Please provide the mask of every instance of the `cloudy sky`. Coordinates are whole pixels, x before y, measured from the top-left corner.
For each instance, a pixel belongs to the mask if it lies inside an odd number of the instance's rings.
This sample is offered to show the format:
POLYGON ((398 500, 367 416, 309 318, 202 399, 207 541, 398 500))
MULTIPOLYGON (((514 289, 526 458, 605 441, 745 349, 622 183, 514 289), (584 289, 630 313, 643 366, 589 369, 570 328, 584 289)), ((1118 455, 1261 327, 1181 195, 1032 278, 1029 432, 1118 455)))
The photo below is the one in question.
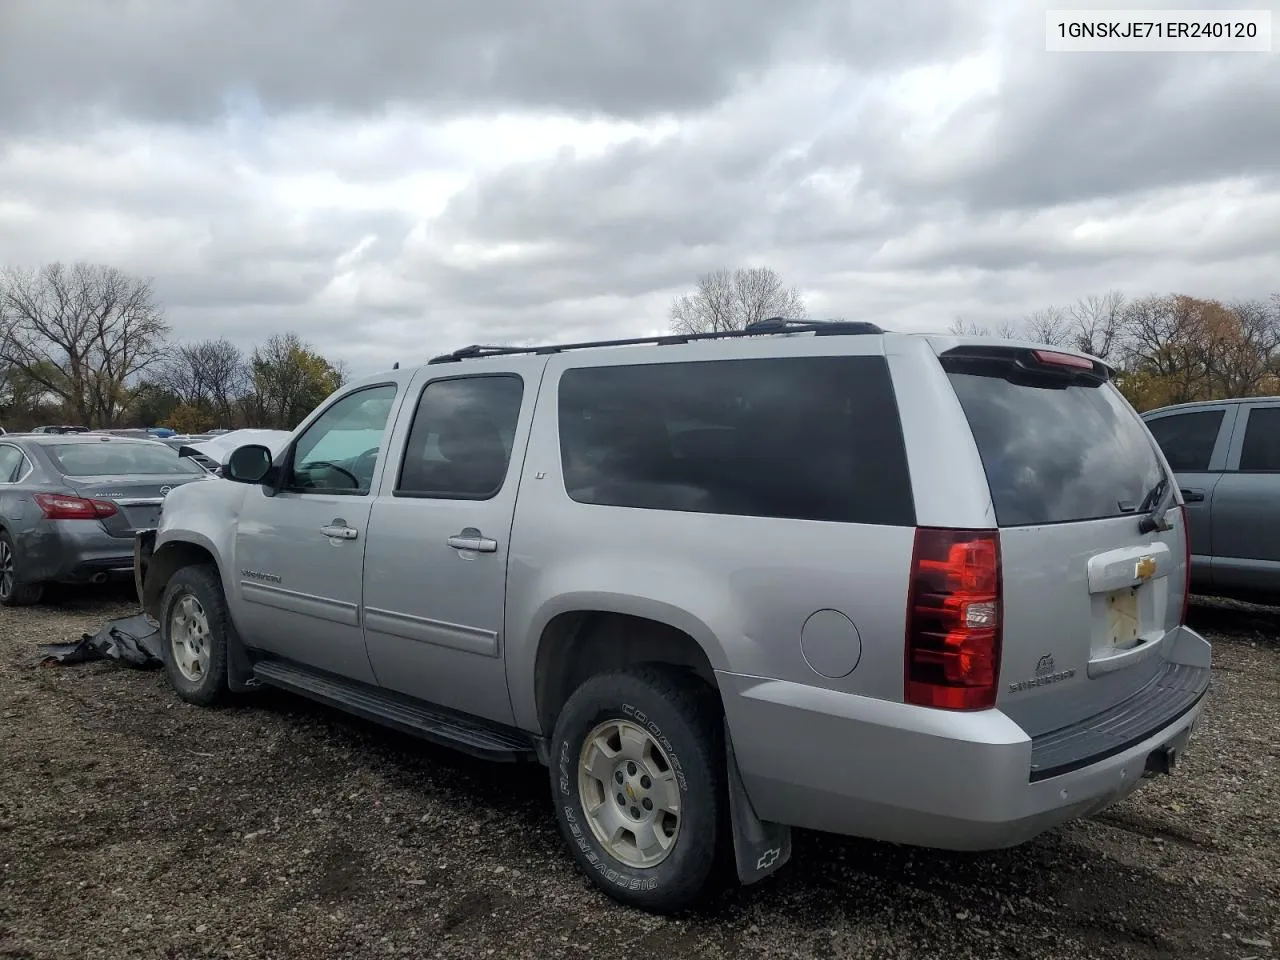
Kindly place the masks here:
MULTIPOLYGON (((670 301, 707 269, 766 264, 803 290, 813 315, 869 319, 899 330, 945 329, 958 315, 986 323, 1108 289, 1249 298, 1280 291, 1280 54, 1047 54, 1044 9, 1071 5, 1027 0, 275 0, 0 0, 0 264, 90 259, 153 277, 178 337, 227 336, 245 346, 273 331, 293 329, 359 374, 466 344, 634 335, 665 330, 670 301)), ((1245 5, 1198 0, 1180 6, 1202 9, 1245 5)), ((1079 7, 1138 6, 1097 0, 1079 7)))

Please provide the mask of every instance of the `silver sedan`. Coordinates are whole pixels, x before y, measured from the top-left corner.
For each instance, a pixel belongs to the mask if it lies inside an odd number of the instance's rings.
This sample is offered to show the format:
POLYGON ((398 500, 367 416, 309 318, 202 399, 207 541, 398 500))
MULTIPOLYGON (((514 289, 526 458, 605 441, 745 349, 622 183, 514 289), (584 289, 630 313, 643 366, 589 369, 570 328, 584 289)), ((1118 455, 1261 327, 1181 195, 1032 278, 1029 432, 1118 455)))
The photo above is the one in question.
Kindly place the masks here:
POLYGON ((26 434, 0 437, 0 606, 18 606, 38 602, 47 583, 98 583, 114 576, 131 576, 134 533, 157 524, 164 496, 176 485, 209 479, 209 473, 160 442, 99 434, 26 434))

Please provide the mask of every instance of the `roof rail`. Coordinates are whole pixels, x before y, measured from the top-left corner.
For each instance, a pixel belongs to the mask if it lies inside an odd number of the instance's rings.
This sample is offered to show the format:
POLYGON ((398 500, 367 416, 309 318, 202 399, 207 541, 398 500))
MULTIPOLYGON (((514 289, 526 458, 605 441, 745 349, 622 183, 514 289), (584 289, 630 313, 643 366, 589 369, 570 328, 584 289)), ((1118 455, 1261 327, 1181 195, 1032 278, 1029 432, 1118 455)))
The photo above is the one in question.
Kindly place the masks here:
POLYGON ((678 334, 522 347, 497 345, 472 345, 432 358, 428 364, 435 364, 487 357, 528 354, 546 355, 581 349, 617 346, 682 344, 696 341, 740 338, 763 335, 812 333, 816 336, 835 335, 873 335, 885 332, 878 326, 870 322, 854 321, 813 321, 773 317, 748 324, 745 329, 691 334, 678 334))

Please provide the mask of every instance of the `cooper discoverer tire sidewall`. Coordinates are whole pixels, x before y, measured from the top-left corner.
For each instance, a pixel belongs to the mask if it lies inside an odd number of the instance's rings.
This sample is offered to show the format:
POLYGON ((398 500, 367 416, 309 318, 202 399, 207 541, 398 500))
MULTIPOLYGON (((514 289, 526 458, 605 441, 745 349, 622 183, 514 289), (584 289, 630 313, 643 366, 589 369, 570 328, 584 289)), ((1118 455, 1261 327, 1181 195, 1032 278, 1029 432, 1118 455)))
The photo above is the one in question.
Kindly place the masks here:
POLYGON ((693 904, 707 891, 720 858, 726 811, 722 726, 717 695, 697 679, 672 670, 646 667, 596 676, 585 682, 567 701, 555 725, 551 748, 551 785, 559 827, 573 858, 599 888, 621 903, 656 912, 672 912, 693 904), (594 834, 579 793, 579 767, 585 738, 601 723, 611 720, 629 721, 644 730, 664 752, 680 791, 680 828, 670 853, 654 867, 636 867, 623 863, 606 850, 594 834))

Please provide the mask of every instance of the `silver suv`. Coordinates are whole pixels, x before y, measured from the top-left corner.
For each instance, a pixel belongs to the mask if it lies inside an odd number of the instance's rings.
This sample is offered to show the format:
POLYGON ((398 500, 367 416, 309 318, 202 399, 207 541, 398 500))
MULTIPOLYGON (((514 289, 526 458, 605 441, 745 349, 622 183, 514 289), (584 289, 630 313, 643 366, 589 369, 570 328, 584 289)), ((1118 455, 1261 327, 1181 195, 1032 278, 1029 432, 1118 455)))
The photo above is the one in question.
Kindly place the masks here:
POLYGON ((145 608, 162 623, 167 674, 181 697, 200 705, 261 684, 283 688, 483 757, 545 763, 562 834, 580 867, 616 900, 654 910, 680 909, 708 888, 720 859, 749 884, 787 862, 793 826, 940 848, 977 850, 1010 846, 1123 799, 1146 775, 1168 773, 1194 730, 1210 680, 1210 644, 1184 625, 1188 569, 1185 512, 1160 451, 1099 360, 1032 344, 886 333, 868 324, 771 321, 739 333, 535 348, 473 347, 347 386, 313 412, 277 457, 260 445, 235 450, 220 480, 175 489, 157 530, 139 535, 134 566, 145 608))

